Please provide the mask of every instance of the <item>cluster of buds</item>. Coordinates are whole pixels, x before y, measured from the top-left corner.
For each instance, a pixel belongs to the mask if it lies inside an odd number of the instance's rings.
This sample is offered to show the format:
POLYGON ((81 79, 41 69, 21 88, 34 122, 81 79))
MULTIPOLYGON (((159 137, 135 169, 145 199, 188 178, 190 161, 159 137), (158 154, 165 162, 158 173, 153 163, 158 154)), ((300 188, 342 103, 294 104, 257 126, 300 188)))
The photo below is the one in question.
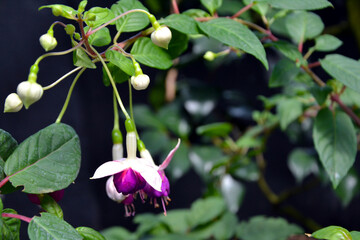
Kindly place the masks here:
POLYGON ((172 150, 164 161, 160 166, 156 166, 149 152, 141 141, 137 141, 134 125, 131 120, 126 120, 126 127, 127 131, 126 140, 127 158, 118 158, 122 149, 114 144, 113 149, 113 161, 106 162, 99 167, 97 169, 91 179, 96 179, 110 176, 106 183, 106 191, 109 198, 117 202, 125 204, 125 216, 133 216, 135 213, 135 208, 133 202, 138 195, 144 201, 148 196, 156 208, 158 206, 156 198, 161 198, 162 204, 164 209, 164 213, 166 216, 166 210, 165 205, 168 203, 170 190, 170 183, 165 175, 164 170, 170 162, 175 152, 178 148, 180 144, 180 140, 176 147, 172 150), (141 158, 136 157, 137 147, 139 147, 141 158))
POLYGON ((37 65, 33 65, 30 69, 28 80, 26 81, 21 82, 17 87, 17 93, 13 93, 9 94, 5 101, 4 110, 4 112, 16 112, 20 111, 23 105, 24 105, 26 109, 28 109, 30 105, 34 103, 40 99, 42 97, 43 93, 43 89, 41 85, 37 83, 36 82, 38 70, 39 70, 37 65))

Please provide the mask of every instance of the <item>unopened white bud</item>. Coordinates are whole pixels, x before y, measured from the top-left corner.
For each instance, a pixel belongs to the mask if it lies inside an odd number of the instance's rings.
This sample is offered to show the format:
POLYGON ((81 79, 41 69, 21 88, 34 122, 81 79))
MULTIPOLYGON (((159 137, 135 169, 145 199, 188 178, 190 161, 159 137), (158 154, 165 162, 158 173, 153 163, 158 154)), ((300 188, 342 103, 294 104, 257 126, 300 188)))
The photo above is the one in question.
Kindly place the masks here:
POLYGON ((43 93, 43 89, 41 85, 40 84, 27 81, 24 81, 19 84, 17 88, 17 93, 22 101, 26 109, 28 109, 29 106, 37 101, 41 98, 43 93))
POLYGON ((167 49, 172 37, 172 34, 169 28, 165 26, 162 26, 157 29, 151 34, 151 39, 154 44, 160 47, 167 49))
POLYGON ((150 82, 150 79, 148 75, 144 74, 141 74, 137 76, 132 76, 131 79, 131 83, 134 88, 134 89, 139 90, 143 90, 147 88, 150 82))
POLYGON ((120 203, 121 202, 129 195, 123 195, 122 193, 118 193, 115 187, 113 179, 113 176, 112 176, 107 180, 106 185, 106 192, 109 198, 116 202, 120 203))
POLYGON ((20 111, 23 106, 23 103, 20 98, 16 93, 12 93, 8 95, 5 101, 4 110, 4 112, 16 112, 20 111))
POLYGON ((53 49, 57 46, 57 42, 56 38, 51 35, 52 34, 46 33, 41 36, 39 40, 41 45, 44 49, 45 51, 49 51, 53 49))

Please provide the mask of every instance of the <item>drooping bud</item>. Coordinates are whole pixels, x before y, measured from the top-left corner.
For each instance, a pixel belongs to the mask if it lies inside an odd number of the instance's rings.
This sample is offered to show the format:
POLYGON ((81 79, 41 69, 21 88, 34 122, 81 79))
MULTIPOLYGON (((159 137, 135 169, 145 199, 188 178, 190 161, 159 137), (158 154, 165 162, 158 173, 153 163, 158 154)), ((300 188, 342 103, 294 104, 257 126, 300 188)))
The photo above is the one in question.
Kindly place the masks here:
POLYGON ((16 112, 20 111, 23 106, 23 103, 20 98, 16 93, 12 93, 10 94, 9 94, 5 101, 4 110, 4 112, 16 112))
POLYGON ((126 199, 127 195, 123 195, 122 193, 118 193, 115 187, 113 179, 113 176, 112 176, 107 180, 106 185, 106 192, 108 197, 114 201, 119 203, 126 199))
POLYGON ((216 53, 215 53, 211 51, 207 51, 204 55, 203 58, 208 61, 212 61, 217 57, 216 53))
POLYGON ((52 29, 50 32, 50 29, 47 33, 42 35, 39 40, 41 45, 44 49, 45 51, 49 51, 54 49, 57 45, 57 41, 55 37, 53 36, 52 29))
POLYGON ((154 44, 160 47, 167 49, 172 37, 172 34, 169 28, 165 26, 161 26, 155 30, 151 35, 151 39, 154 44))
POLYGON ((17 93, 20 98, 22 101, 26 109, 28 109, 29 106, 37 101, 41 98, 43 93, 43 89, 41 85, 35 82, 24 81, 19 84, 17 88, 17 93))
POLYGON ((134 88, 134 89, 139 90, 143 90, 147 88, 150 82, 150 79, 148 75, 144 74, 139 74, 141 75, 133 76, 131 78, 131 83, 134 88))

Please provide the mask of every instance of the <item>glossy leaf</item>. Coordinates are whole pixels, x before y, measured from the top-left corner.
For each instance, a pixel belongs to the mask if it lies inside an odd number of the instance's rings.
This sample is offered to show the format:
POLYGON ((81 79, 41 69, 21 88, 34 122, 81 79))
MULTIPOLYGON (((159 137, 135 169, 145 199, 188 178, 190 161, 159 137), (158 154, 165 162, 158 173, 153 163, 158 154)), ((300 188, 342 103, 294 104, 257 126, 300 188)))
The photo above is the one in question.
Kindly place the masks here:
POLYGON ((330 86, 326 86, 328 85, 322 87, 315 85, 309 89, 311 94, 313 95, 319 105, 322 105, 326 100, 328 96, 332 91, 333 90, 330 86))
POLYGON ((318 239, 335 240, 352 240, 351 234, 350 233, 347 229, 337 226, 330 226, 321 229, 313 233, 312 234, 311 236, 318 239))
POLYGON ((333 51, 340 47, 342 45, 342 41, 340 40, 336 37, 328 34, 323 34, 325 35, 318 36, 315 40, 315 44, 314 49, 318 51, 325 51, 323 52, 329 51, 333 51))
POLYGON ((288 166, 293 175, 298 183, 300 183, 308 176, 312 173, 317 173, 318 171, 318 167, 316 163, 316 159, 304 150, 299 148, 297 148, 291 152, 289 157, 288 160, 288 166))
POLYGON ((286 240, 289 236, 298 233, 302 235, 303 231, 298 225, 290 224, 285 220, 281 218, 277 218, 260 216, 255 216, 248 221, 244 221, 239 224, 237 228, 237 237, 243 240, 255 240, 264 239, 264 236, 266 236, 266 240, 286 240))
POLYGON ((74 130, 68 125, 60 123, 55 123, 41 130, 23 141, 7 160, 5 166, 5 173, 10 176, 11 183, 15 186, 24 186, 24 192, 37 194, 51 192, 58 190, 64 189, 74 181, 79 171, 81 158, 80 153, 80 146, 79 139, 74 130))
POLYGON ((287 59, 281 59, 283 60, 278 61, 275 66, 272 72, 269 82, 269 87, 280 87, 285 85, 295 78, 295 77, 300 71, 300 70, 293 61, 291 61, 287 59))
POLYGON ((91 228, 87 227, 77 227, 76 230, 83 238, 83 240, 106 240, 105 237, 95 230, 91 228))
POLYGON ((87 16, 87 14, 92 13, 90 14, 95 14, 96 17, 95 20, 91 21, 86 21, 87 25, 91 25, 92 28, 95 28, 109 21, 115 17, 114 13, 109 9, 108 8, 94 7, 88 10, 85 14, 85 19, 87 16))
POLYGON ((165 132, 156 130, 146 130, 148 131, 143 131, 142 135, 141 133, 141 138, 145 145, 148 150, 153 154, 158 154, 164 151, 165 151, 167 145, 169 141, 169 138, 165 132))
POLYGON ((235 214, 228 212, 227 212, 212 226, 214 233, 215 239, 231 239, 235 234, 236 227, 237 223, 237 218, 235 214))
MULTIPOLYGON (((141 12, 135 12, 126 15, 122 17, 115 21, 117 31, 124 32, 131 32, 141 30, 146 27, 149 23, 149 20, 146 14, 141 12)), ((116 16, 118 16, 130 10, 135 9, 142 9, 148 11, 139 0, 121 0, 116 3, 112 5, 111 10, 114 14, 116 16)))
POLYGON ((181 116, 180 109, 180 105, 176 103, 171 103, 173 104, 167 104, 169 105, 163 107, 157 114, 158 119, 161 120, 164 125, 170 130, 178 136, 183 138, 187 138, 190 132, 190 126, 188 122, 181 116))
POLYGON ((153 111, 146 105, 138 105, 134 106, 134 117, 136 120, 136 125, 143 128, 152 128, 160 130, 165 130, 165 127, 163 123, 158 119, 153 111))
POLYGON ((0 130, 0 144, 1 142, 0 149, 0 158, 5 161, 17 147, 18 145, 17 141, 11 136, 11 134, 1 129, 0 130))
MULTIPOLYGON (((255 2, 257 3, 252 6, 252 9, 262 16, 265 16, 269 8, 269 4, 265 2, 255 2)), ((254 2, 254 0, 244 0, 244 3, 247 5, 254 2)))
POLYGON ((108 60, 113 64, 120 68, 120 69, 128 75, 133 76, 135 73, 134 67, 132 62, 129 58, 125 57, 122 53, 119 52, 114 50, 109 50, 111 51, 106 51, 105 55, 108 60))
POLYGON ((340 182, 345 176, 354 163, 357 150, 357 140, 354 126, 350 118, 344 112, 335 112, 335 115, 328 109, 323 109, 318 114, 315 121, 313 132, 313 136, 315 147, 320 157, 321 162, 329 176, 334 188, 336 188, 340 182))
POLYGON ((337 54, 330 54, 332 55, 327 55, 324 59, 320 60, 322 66, 326 72, 339 81, 348 87, 360 93, 360 62, 344 56, 337 54))
POLYGON ((51 213, 55 215, 60 218, 63 218, 63 212, 61 208, 54 199, 54 198, 47 194, 43 194, 45 195, 41 196, 41 201, 40 199, 42 209, 49 213, 51 213))
POLYGON ((73 61, 74 65, 80 67, 84 67, 92 69, 95 69, 96 67, 96 66, 91 60, 84 50, 77 48, 73 53, 73 61))
POLYGON ((282 130, 285 130, 289 124, 296 120, 296 119, 302 115, 303 111, 302 107, 302 103, 295 98, 291 98, 280 102, 277 106, 277 110, 280 121, 280 126, 282 130))
POLYGON ((191 207, 191 211, 188 218, 189 225, 194 228, 195 227, 199 225, 205 224, 219 216, 224 212, 226 207, 224 202, 222 198, 214 197, 210 197, 212 198, 200 199, 196 200, 192 205, 191 207))
MULTIPOLYGON (((106 64, 115 83, 119 83, 127 82, 130 78, 130 76, 123 71, 117 66, 111 63, 108 63, 106 64)), ((103 82, 105 86, 110 86, 110 80, 106 70, 103 66, 102 68, 103 76, 103 82)))
POLYGON ((196 172, 202 177, 206 180, 206 179, 210 177, 209 174, 215 162, 224 157, 224 156, 220 149, 209 146, 193 146, 191 149, 189 154, 189 158, 196 172))
POLYGON ((270 44, 270 46, 272 46, 276 48, 281 53, 286 57, 294 61, 299 62, 303 65, 305 65, 307 64, 305 60, 303 58, 297 47, 285 41, 278 41, 270 44))
POLYGON ((351 169, 348 173, 343 179, 335 191, 336 194, 339 198, 344 207, 348 206, 351 201, 360 191, 360 189, 359 176, 355 169, 351 169))
POLYGON ((242 184, 234 179, 231 175, 227 174, 227 175, 223 176, 221 180, 221 185, 220 183, 221 192, 227 205, 229 211, 233 213, 235 213, 238 211, 242 201, 245 194, 245 189, 242 184))
POLYGON ((297 43, 304 42, 309 39, 312 39, 319 35, 323 30, 324 29, 324 25, 320 17, 312 12, 301 11, 299 12, 295 12, 291 14, 286 17, 286 27, 293 41, 297 43))
POLYGON ((171 67, 172 66, 172 62, 171 58, 167 52, 161 48, 155 45, 151 40, 151 39, 145 37, 141 37, 143 38, 138 39, 135 43, 131 50, 131 54, 133 55, 136 60, 143 64, 154 68, 163 69, 167 69, 171 67))
POLYGON ((311 0, 290 0, 292 1, 286 0, 260 0, 261 2, 263 1, 267 2, 272 6, 276 8, 286 9, 297 10, 312 10, 321 9, 329 7, 333 6, 332 5, 328 0, 315 0, 317 1, 311 0))
POLYGON ((51 4, 53 5, 48 5, 42 6, 38 9, 41 10, 45 8, 48 8, 52 9, 52 12, 54 16, 60 16, 64 17, 68 19, 75 19, 76 15, 77 15, 77 11, 70 7, 65 5, 59 4, 51 4))
POLYGON ((224 137, 228 135, 232 130, 232 125, 229 123, 225 122, 222 122, 218 123, 214 123, 201 126, 196 129, 196 133, 200 135, 203 135, 211 137, 224 137))
POLYGON ((60 218, 50 213, 42 212, 41 217, 35 216, 29 224, 28 227, 28 233, 30 240, 62 240, 66 239, 79 240, 83 239, 81 235, 69 224, 60 218))
POLYGON ((165 224, 169 227, 171 232, 178 233, 186 233, 188 230, 190 226, 189 227, 188 220, 190 211, 187 209, 175 209, 167 212, 167 216, 165 216, 161 218, 164 224, 165 224))
POLYGON ((262 62, 266 69, 268 69, 268 63, 266 58, 266 54, 263 46, 255 34, 242 24, 237 22, 230 19, 223 18, 219 18, 202 23, 199 23, 201 30, 205 32, 209 36, 225 44, 233 47, 238 48, 252 55, 262 62))
POLYGON ((214 13, 218 7, 219 8, 222 4, 223 0, 200 0, 201 3, 208 9, 211 14, 215 14, 214 13))
POLYGON ((360 232, 358 231, 351 231, 350 233, 352 237, 352 240, 360 240, 360 232))
POLYGON ((175 59, 181 55, 187 49, 188 45, 189 37, 185 34, 173 29, 171 29, 172 34, 172 38, 169 44, 167 52, 170 55, 171 59, 175 59))
POLYGON ((18 240, 20 239, 19 235, 21 222, 20 219, 13 218, 7 217, 1 217, 1 213, 6 213, 17 214, 17 212, 15 210, 11 209, 2 209, 0 212, 0 235, 1 239, 7 240, 8 239, 14 240, 18 240))
POLYGON ((91 45, 99 47, 105 46, 111 43, 111 38, 109 29, 105 27, 94 33, 89 36, 88 40, 91 45))
POLYGON ((192 18, 186 15, 182 14, 172 14, 168 16, 165 19, 159 20, 159 23, 163 24, 180 32, 187 34, 199 34, 198 26, 197 25, 196 21, 192 18))
POLYGON ((104 236, 106 240, 117 240, 122 239, 131 240, 135 240, 138 238, 135 236, 126 229, 121 227, 111 227, 102 231, 101 234, 104 236))

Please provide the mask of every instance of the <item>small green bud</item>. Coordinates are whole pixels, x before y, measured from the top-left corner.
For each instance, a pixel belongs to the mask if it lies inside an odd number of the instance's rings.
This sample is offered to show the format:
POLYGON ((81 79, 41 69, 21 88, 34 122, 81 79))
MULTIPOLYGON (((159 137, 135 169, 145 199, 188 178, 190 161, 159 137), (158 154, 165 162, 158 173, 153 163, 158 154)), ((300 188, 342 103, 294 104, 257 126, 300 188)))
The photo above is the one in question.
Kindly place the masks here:
POLYGON ((53 49, 57 46, 57 41, 53 36, 53 35, 48 32, 48 33, 42 35, 39 40, 41 45, 44 49, 45 51, 49 51, 53 49))
POLYGON ((204 55, 203 58, 208 61, 213 61, 217 56, 217 54, 211 51, 207 51, 204 55))
POLYGON ((80 2, 78 8, 78 12, 80 13, 84 12, 86 6, 88 2, 87 0, 84 0, 80 2))
POLYGON ((132 120, 130 119, 126 119, 125 122, 125 126, 127 133, 131 132, 135 132, 135 126, 132 120))
POLYGON ((119 144, 123 143, 123 138, 121 133, 119 129, 114 129, 112 132, 112 138, 113 144, 119 144))
POLYGON ((154 44, 160 47, 167 49, 172 37, 172 34, 169 28, 165 26, 162 26, 157 29, 151 34, 151 39, 154 44))
POLYGON ((5 101, 4 110, 4 112, 16 112, 20 111, 23 106, 23 103, 20 98, 16 93, 12 93, 8 95, 5 101))
POLYGON ((81 35, 79 33, 75 33, 74 36, 76 40, 81 40, 81 35))
POLYGON ((142 140, 138 140, 137 143, 137 147, 140 152, 146 149, 145 145, 142 140))
POLYGON ((85 18, 87 18, 84 20, 89 21, 95 21, 96 19, 96 14, 92 13, 87 13, 85 18))
POLYGON ((75 31, 76 30, 74 25, 70 24, 67 24, 65 28, 66 33, 69 35, 73 35, 75 31))
POLYGON ((22 101, 26 109, 28 109, 29 106, 37 101, 41 98, 43 93, 43 89, 41 85, 35 82, 24 81, 19 84, 17 88, 17 93, 22 101))
POLYGON ((139 90, 143 90, 147 88, 150 82, 150 79, 148 75, 144 74, 139 74, 141 75, 133 76, 131 78, 131 83, 134 88, 134 89, 139 90))

